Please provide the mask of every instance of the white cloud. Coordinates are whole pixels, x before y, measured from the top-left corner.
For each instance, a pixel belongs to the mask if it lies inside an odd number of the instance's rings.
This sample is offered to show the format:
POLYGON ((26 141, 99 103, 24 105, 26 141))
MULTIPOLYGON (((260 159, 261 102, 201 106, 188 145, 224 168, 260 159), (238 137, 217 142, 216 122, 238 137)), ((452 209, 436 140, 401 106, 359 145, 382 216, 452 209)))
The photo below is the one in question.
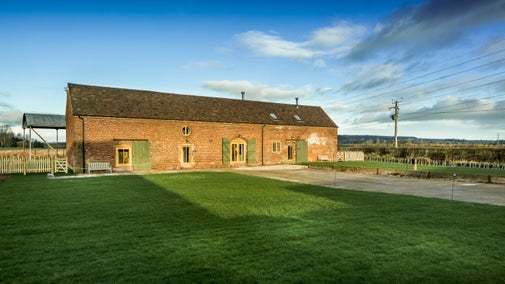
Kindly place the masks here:
POLYGON ((403 69, 400 65, 392 64, 365 64, 353 68, 357 70, 353 80, 347 83, 342 86, 341 90, 346 92, 350 92, 358 90, 365 90, 393 83, 403 77, 403 69))
POLYGON ((450 46, 464 38, 472 34, 473 29, 494 22, 503 22, 505 18, 505 2, 501 0, 473 1, 473 0, 460 1, 433 0, 405 6, 391 13, 385 21, 377 24, 372 35, 355 46, 349 54, 347 59, 362 60, 383 53, 395 55, 411 56, 417 54, 424 54, 430 51, 450 46))
POLYGON ((15 109, 8 109, 4 111, 0 110, 0 124, 5 125, 11 125, 22 124, 22 122, 23 112, 19 110, 15 109))
POLYGON ((325 54, 339 58, 345 56, 363 38, 368 31, 366 27, 361 25, 353 25, 343 22, 333 26, 321 28, 314 31, 311 38, 305 45, 318 49, 323 50, 325 54))
POLYGON ((244 44, 256 53, 261 55, 275 57, 298 58, 304 59, 307 58, 311 58, 318 55, 319 51, 314 51, 307 48, 303 47, 303 43, 300 43, 284 40, 276 36, 259 31, 250 31, 237 35, 237 38, 244 44))
POLYGON ((496 101, 488 99, 468 99, 451 96, 442 100, 441 100, 430 106, 422 107, 414 111, 407 113, 403 116, 403 120, 414 121, 443 121, 454 120, 470 122, 474 124, 479 125, 483 128, 501 126, 505 120, 505 100, 500 101, 496 101))
MULTIPOLYGON (((11 126, 20 125, 22 124, 22 120, 23 112, 19 110, 14 108, 10 103, 3 101, 0 100, 0 125, 7 125, 11 126)), ((0 91, 0 97, 10 98, 11 96, 8 92, 4 91, 0 91)))
POLYGON ((366 27, 359 25, 354 26, 343 23, 343 24, 327 27, 321 28, 314 31, 310 43, 314 45, 331 46, 335 46, 344 44, 350 39, 354 38, 359 35, 363 35, 366 31, 366 27))
POLYGON ((322 95, 327 94, 333 91, 333 88, 325 87, 327 88, 319 88, 317 91, 317 93, 322 95))
POLYGON ((317 69, 326 67, 326 63, 325 61, 321 59, 318 59, 314 61, 313 64, 314 67, 317 68, 317 69))
POLYGON ((263 100, 274 101, 277 99, 293 98, 299 96, 303 96, 307 91, 303 89, 290 89, 285 86, 272 87, 261 83, 254 83, 244 80, 236 81, 222 80, 220 81, 207 81, 203 82, 202 86, 208 89, 238 96, 243 90, 246 94, 246 99, 255 100, 263 100))
POLYGON ((261 55, 271 57, 279 57, 301 59, 307 59, 328 56, 340 57, 345 55, 365 34, 367 30, 363 25, 353 25, 343 22, 336 25, 321 28, 312 32, 308 40, 299 42, 286 40, 276 35, 259 31, 250 31, 236 35, 237 39, 254 52, 261 55))
POLYGON ((309 97, 316 95, 324 95, 334 90, 331 88, 316 88, 311 85, 306 85, 299 87, 294 87, 290 85, 283 85, 271 86, 261 83, 255 83, 244 80, 233 81, 227 80, 222 80, 218 81, 206 81, 202 83, 202 86, 207 89, 232 95, 235 97, 239 98, 241 92, 244 91, 246 99, 250 100, 271 101, 269 102, 276 101, 291 102, 296 97, 302 98, 303 97, 308 98, 303 104, 313 104, 309 97))

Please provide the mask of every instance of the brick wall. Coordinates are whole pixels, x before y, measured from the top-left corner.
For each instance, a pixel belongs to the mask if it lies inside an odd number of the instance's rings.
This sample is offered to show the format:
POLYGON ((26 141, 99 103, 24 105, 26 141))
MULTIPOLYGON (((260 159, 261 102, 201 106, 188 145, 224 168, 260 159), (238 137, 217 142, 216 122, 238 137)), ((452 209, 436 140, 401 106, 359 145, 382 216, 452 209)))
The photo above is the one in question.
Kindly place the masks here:
POLYGON ((142 119, 107 118, 101 117, 85 117, 79 118, 68 114, 72 111, 67 108, 67 153, 70 166, 77 172, 82 172, 82 133, 84 124, 85 156, 86 161, 101 161, 109 162, 114 166, 116 171, 122 169, 116 166, 115 153, 117 145, 131 145, 131 141, 149 141, 151 146, 151 169, 177 169, 185 167, 201 168, 231 166, 237 164, 223 165, 222 156, 222 139, 242 139, 246 141, 256 138, 256 153, 255 162, 248 165, 275 164, 293 162, 287 160, 287 153, 288 145, 294 145, 298 139, 308 141, 308 155, 309 161, 316 161, 318 155, 332 155, 337 153, 337 128, 296 126, 265 126, 258 124, 242 124, 142 119), (190 163, 182 164, 184 146, 190 147, 190 163), (272 141, 280 141, 281 153, 272 153, 272 141), (184 135, 181 129, 188 125, 191 130, 191 135, 184 135))

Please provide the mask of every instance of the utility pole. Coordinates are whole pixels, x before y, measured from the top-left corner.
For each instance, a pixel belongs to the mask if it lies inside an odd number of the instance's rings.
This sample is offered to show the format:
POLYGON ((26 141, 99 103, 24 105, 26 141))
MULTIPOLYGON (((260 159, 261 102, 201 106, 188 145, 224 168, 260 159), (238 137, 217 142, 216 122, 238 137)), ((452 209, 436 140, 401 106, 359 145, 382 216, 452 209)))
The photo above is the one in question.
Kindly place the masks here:
POLYGON ((399 112, 398 101, 394 101, 394 106, 389 108, 389 110, 394 109, 395 111, 395 112, 391 117, 395 122, 395 127, 394 138, 395 148, 399 147, 398 146, 398 122, 399 112))

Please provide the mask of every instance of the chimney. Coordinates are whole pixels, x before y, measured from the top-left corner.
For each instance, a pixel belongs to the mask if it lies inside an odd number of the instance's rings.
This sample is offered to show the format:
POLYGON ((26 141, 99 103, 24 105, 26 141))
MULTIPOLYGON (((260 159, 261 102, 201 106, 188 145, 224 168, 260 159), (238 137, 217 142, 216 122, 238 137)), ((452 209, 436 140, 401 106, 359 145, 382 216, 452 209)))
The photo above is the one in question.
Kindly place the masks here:
POLYGON ((243 91, 241 92, 242 100, 246 99, 245 98, 245 92, 243 91))
POLYGON ((297 97, 295 98, 296 102, 296 107, 298 110, 299 107, 299 103, 298 105, 299 98, 297 97))

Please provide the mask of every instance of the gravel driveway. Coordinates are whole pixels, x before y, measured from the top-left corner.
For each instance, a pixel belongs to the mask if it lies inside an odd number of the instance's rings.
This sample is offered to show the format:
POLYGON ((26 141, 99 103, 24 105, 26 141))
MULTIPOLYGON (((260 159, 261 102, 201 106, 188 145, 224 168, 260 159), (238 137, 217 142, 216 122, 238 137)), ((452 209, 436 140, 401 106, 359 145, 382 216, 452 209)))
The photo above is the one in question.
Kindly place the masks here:
POLYGON ((456 179, 453 184, 453 180, 431 180, 425 179, 405 178, 394 176, 380 176, 341 172, 324 169, 311 169, 305 166, 291 165, 278 165, 272 166, 253 167, 233 168, 234 171, 244 174, 317 185, 329 187, 355 190, 379 192, 427 197, 446 199, 452 199, 460 201, 489 204, 501 206, 505 206, 505 185, 501 184, 474 183, 462 182, 456 179))

